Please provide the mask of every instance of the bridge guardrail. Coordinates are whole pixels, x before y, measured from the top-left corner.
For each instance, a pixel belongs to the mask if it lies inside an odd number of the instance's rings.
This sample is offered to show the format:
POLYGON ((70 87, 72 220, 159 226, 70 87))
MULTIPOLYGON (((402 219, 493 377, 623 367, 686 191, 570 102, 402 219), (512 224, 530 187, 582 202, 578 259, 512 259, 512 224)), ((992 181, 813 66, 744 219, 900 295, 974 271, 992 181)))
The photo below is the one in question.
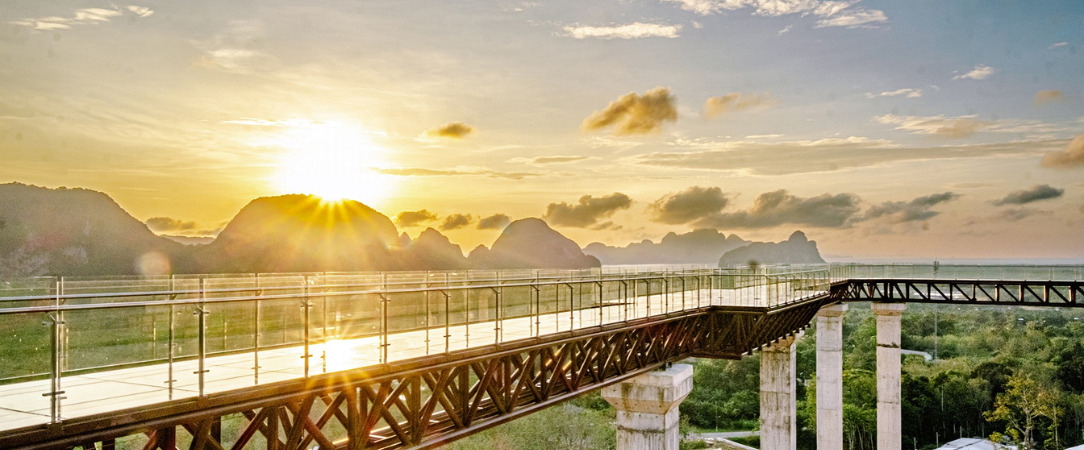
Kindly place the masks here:
POLYGON ((37 413, 41 422, 54 422, 77 412, 62 406, 89 402, 87 384, 96 372, 143 369, 161 381, 159 386, 141 388, 159 394, 164 401, 235 388, 239 384, 255 385, 381 363, 391 360, 450 352, 480 345, 490 345, 712 306, 741 306, 769 308, 828 293, 829 273, 827 267, 772 271, 740 269, 633 270, 476 272, 466 275, 455 272, 363 274, 305 274, 182 276, 143 279, 135 278, 52 279, 52 287, 39 279, 23 284, 1 281, 8 296, 0 297, 0 384, 35 383, 40 390, 29 404, 3 405, 37 413), (231 358, 233 366, 212 366, 218 358, 231 358), (415 333, 409 342, 396 338, 415 333))

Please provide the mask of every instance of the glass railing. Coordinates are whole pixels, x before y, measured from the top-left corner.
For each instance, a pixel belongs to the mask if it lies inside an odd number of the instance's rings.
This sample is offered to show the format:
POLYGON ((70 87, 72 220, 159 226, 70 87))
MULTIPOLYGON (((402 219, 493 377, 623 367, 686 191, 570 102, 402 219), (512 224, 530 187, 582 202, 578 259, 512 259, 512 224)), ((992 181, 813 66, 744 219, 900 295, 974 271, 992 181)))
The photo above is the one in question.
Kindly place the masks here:
POLYGON ((85 415, 380 364, 606 326, 715 306, 770 308, 825 295, 831 282, 829 266, 715 269, 665 268, 430 272, 260 274, 147 277, 42 278, 0 281, 0 429, 10 429, 85 415))

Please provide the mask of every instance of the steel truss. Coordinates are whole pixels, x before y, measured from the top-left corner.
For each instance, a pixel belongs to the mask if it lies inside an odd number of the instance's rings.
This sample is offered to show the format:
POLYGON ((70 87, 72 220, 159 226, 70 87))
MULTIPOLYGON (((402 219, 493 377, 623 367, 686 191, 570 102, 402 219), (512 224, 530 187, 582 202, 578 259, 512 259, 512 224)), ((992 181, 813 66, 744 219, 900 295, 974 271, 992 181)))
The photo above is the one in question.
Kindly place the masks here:
POLYGON ((911 303, 976 304, 998 305, 1057 306, 1083 306, 1078 301, 1084 297, 1084 281, 1020 281, 974 280, 912 279, 853 279, 833 286, 831 294, 833 299, 850 302, 875 301, 899 301, 911 303))
POLYGON ((0 437, 0 447, 33 449, 113 447, 119 437, 142 434, 146 436, 145 449, 171 450, 186 442, 196 449, 256 448, 281 449, 327 448, 350 449, 430 448, 526 415, 582 394, 690 356, 736 358, 806 326, 819 308, 831 300, 826 297, 770 310, 749 308, 706 307, 696 310, 453 353, 201 397, 197 400, 176 402, 59 423, 0 437), (222 422, 241 422, 241 429, 223 440, 222 422))

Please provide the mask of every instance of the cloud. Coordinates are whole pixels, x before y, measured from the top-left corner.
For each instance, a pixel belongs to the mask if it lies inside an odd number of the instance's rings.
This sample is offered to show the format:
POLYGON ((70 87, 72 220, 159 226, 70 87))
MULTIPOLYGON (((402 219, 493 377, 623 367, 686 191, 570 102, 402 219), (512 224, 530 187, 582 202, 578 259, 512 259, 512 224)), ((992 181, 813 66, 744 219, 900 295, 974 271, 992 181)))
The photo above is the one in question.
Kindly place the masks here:
POLYGON ((866 98, 885 97, 905 96, 907 98, 918 98, 923 96, 923 89, 913 88, 903 88, 892 91, 886 91, 878 94, 868 93, 865 94, 866 98))
POLYGON ((437 215, 430 212, 425 209, 415 211, 407 211, 398 213, 395 218, 395 222, 398 226, 407 228, 417 226, 424 223, 433 221, 437 219, 437 215))
POLYGON ((477 229, 503 229, 509 225, 511 221, 508 215, 498 213, 491 216, 485 217, 480 219, 477 226, 477 229))
POLYGON ((632 202, 628 196, 622 193, 614 193, 605 197, 594 198, 590 195, 584 195, 579 199, 577 204, 573 205, 563 202, 549 204, 543 218, 549 223, 556 226, 565 226, 585 228, 597 224, 600 219, 612 216, 616 211, 629 208, 632 202))
MULTIPOLYGON (((76 9, 69 17, 52 16, 36 18, 28 18, 8 22, 14 25, 24 26, 41 31, 50 31, 70 29, 74 26, 96 24, 108 22, 117 17, 124 15, 124 12, 118 9, 92 8, 76 9)), ((139 17, 148 17, 154 12, 146 7, 131 5, 125 8, 139 17)))
POLYGON ((381 174, 397 176, 485 176, 496 178, 501 178, 519 180, 524 178, 542 176, 538 173, 524 172, 502 172, 482 169, 478 170, 463 170, 441 169, 415 168, 386 168, 377 170, 381 174))
POLYGON ((648 210, 654 221, 669 224, 685 224, 701 220, 718 215, 729 204, 729 197, 718 187, 705 188, 705 187, 694 186, 680 192, 666 195, 649 205, 648 210))
POLYGON ((743 211, 716 214, 695 222, 699 226, 722 228, 726 227, 745 228, 771 227, 790 224, 830 228, 839 228, 847 226, 849 220, 858 213, 860 199, 857 195, 848 193, 831 195, 826 193, 815 197, 803 198, 792 195, 783 189, 758 195, 750 209, 743 211))
POLYGON ((553 156, 551 157, 537 157, 531 160, 531 163, 536 164, 549 164, 564 163, 575 162, 585 160, 590 158, 586 156, 553 156))
POLYGON ((960 196, 952 192, 945 192, 916 198, 908 202, 900 201, 889 201, 870 207, 863 216, 855 221, 878 219, 882 219, 890 223, 901 223, 927 220, 941 213, 930 209, 935 205, 956 199, 960 196))
POLYGON ((220 32, 203 41, 194 42, 196 46, 204 51, 204 55, 195 63, 199 66, 221 70, 233 73, 247 74, 269 69, 275 63, 275 59, 269 55, 258 50, 264 43, 265 31, 265 24, 259 20, 231 20, 220 32))
POLYGON ((1058 42, 1051 45, 1048 49, 1054 49, 1066 46, 1070 43, 1062 41, 1064 42, 1058 42))
POLYGON ((186 232, 195 230, 198 226, 194 221, 186 221, 165 217, 153 217, 146 220, 145 222, 149 229, 157 233, 166 232, 186 232))
POLYGON ((875 28, 875 24, 886 22, 888 19, 882 10, 871 10, 859 9, 857 10, 849 11, 824 19, 818 21, 815 28, 833 27, 862 28, 875 28))
POLYGON ((968 79, 977 80, 981 80, 991 77, 996 71, 996 69, 992 67, 980 64, 976 66, 970 71, 961 75, 954 76, 952 80, 968 79))
POLYGON ((729 112, 774 105, 780 102, 776 99, 772 98, 770 93, 761 94, 744 94, 735 92, 720 96, 708 98, 704 105, 704 112, 707 117, 714 117, 725 114, 729 112))
POLYGON ((1063 151, 1056 151, 1050 152, 1043 156, 1041 163, 1043 167, 1052 168, 1071 168, 1084 166, 1084 134, 1080 134, 1069 143, 1063 151))
POLYGON ((644 134, 658 131, 664 122, 675 122, 678 117, 675 98, 671 96, 669 88, 655 87, 641 96, 635 93, 631 93, 621 96, 617 101, 611 102, 603 111, 596 111, 583 121, 581 128, 586 131, 592 131, 615 125, 615 134, 644 134))
POLYGON ((993 202, 994 205, 1021 205, 1044 200, 1052 199, 1060 197, 1064 194, 1064 190, 1051 187, 1051 186, 1043 184, 1034 186, 1028 189, 1011 192, 1004 197, 993 202))
POLYGON ((942 137, 959 139, 972 136, 981 129, 990 125, 992 123, 978 120, 972 115, 949 118, 942 116, 923 117, 919 116, 899 116, 891 114, 875 117, 876 122, 888 125, 897 125, 895 129, 910 131, 916 134, 934 135, 942 137))
POLYGON ((1050 211, 1045 211, 1026 208, 1010 208, 998 212, 995 216, 995 220, 999 221, 1016 222, 1035 215, 1051 215, 1054 213, 1050 211))
POLYGON ((781 29, 777 32, 777 36, 781 36, 789 32, 793 29, 793 25, 788 25, 781 29))
POLYGON ((566 36, 578 39, 596 38, 605 39, 633 39, 651 37, 678 38, 683 25, 671 25, 635 22, 630 24, 601 27, 577 25, 563 27, 566 36))
POLYGON ((130 11, 139 17, 144 18, 148 17, 154 14, 154 11, 147 7, 140 6, 136 5, 129 5, 125 7, 130 11))
POLYGON ((425 131, 424 136, 436 138, 461 139, 471 134, 475 130, 470 126, 460 122, 450 122, 439 127, 425 131))
POLYGON ((466 214, 451 214, 445 218, 440 226, 440 230, 447 231, 465 227, 473 221, 473 216, 466 214))
POLYGON ((949 159, 1010 157, 1024 159, 1038 158, 1047 152, 1064 148, 1068 140, 1053 139, 985 144, 914 147, 903 147, 886 140, 855 136, 851 137, 801 141, 771 142, 767 143, 748 140, 730 141, 678 138, 667 142, 674 150, 641 154, 628 157, 629 163, 647 166, 705 171, 725 171, 743 175, 781 175, 824 172, 881 166, 910 161, 932 161, 949 159))
POLYGON ((1063 101, 1064 99, 1061 90, 1043 90, 1036 93, 1034 100, 1035 105, 1040 105, 1052 102, 1063 101))
POLYGON ((816 27, 874 28, 874 24, 888 21, 883 11, 858 8, 848 9, 859 1, 856 0, 832 1, 812 0, 661 0, 665 3, 678 3, 682 9, 700 15, 709 15, 719 13, 725 10, 732 11, 748 8, 753 9, 755 15, 774 17, 794 14, 811 15, 819 18, 816 27))

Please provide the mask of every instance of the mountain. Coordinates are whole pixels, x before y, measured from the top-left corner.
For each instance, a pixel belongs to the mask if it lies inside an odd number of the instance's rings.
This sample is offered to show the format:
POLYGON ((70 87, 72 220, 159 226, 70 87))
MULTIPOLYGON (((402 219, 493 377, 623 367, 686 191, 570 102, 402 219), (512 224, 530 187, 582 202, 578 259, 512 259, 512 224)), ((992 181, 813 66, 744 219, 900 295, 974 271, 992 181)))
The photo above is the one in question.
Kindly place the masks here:
POLYGON ((795 231, 788 240, 776 243, 753 243, 727 252, 719 259, 719 266, 740 265, 755 263, 760 264, 808 264, 825 263, 818 250, 815 241, 809 241, 804 233, 800 231, 795 231))
POLYGON ((722 254, 750 243, 735 235, 728 236, 713 229, 699 229, 683 234, 669 233, 657 244, 649 240, 630 244, 624 247, 613 247, 598 243, 592 243, 584 248, 584 253, 598 258, 602 264, 610 265, 623 264, 714 264, 722 254))
POLYGON ((468 267, 468 260, 463 254, 460 246, 452 243, 448 238, 432 228, 428 228, 415 239, 402 246, 397 255, 400 270, 448 270, 463 269, 468 267))
POLYGON ((315 196, 294 194, 255 199, 243 208, 227 225, 212 243, 195 249, 198 270, 204 272, 274 272, 392 270, 398 265, 392 258, 391 249, 399 244, 399 233, 388 217, 359 202, 347 200, 336 203, 327 203, 315 196))
POLYGON ((241 209, 212 242, 202 245, 183 245, 175 240, 193 244, 194 239, 157 236, 104 193, 83 189, 52 189, 13 183, 0 185, 0 277, 153 274, 178 273, 406 270, 455 270, 473 267, 492 269, 513 268, 574 268, 599 267, 598 259, 584 254, 574 242, 549 227, 540 219, 525 219, 510 224, 488 250, 482 245, 465 258, 460 247, 431 227, 414 239, 400 233, 388 217, 357 201, 328 203, 307 194, 257 198, 241 209))
POLYGON ((186 249, 180 244, 155 235, 146 225, 130 215, 106 194, 86 189, 52 189, 16 183, 0 184, 0 276, 81 275, 116 275, 169 272, 171 267, 184 267, 188 265, 186 249))
POLYGON ((596 267, 601 265, 598 259, 592 256, 585 255, 576 243, 549 227, 543 220, 535 218, 516 220, 508 225, 489 249, 479 246, 470 253, 468 259, 473 267, 489 269, 504 268, 547 268, 578 269, 596 267))

